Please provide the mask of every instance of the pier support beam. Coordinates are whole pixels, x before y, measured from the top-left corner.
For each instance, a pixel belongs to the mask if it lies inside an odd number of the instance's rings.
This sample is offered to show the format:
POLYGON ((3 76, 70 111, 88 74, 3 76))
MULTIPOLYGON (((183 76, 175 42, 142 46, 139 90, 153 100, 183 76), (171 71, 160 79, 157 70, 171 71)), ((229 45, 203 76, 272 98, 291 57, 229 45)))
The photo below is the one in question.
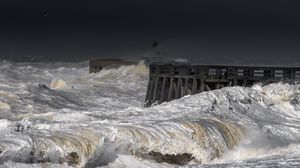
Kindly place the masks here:
POLYGON ((200 81, 200 92, 203 92, 205 89, 205 83, 203 78, 201 78, 200 81))
POLYGON ((208 92, 209 91, 211 90, 209 86, 206 84, 205 83, 205 88, 208 92))
POLYGON ((145 106, 151 106, 152 102, 153 91, 154 85, 154 81, 153 83, 154 77, 152 76, 150 76, 149 79, 147 91, 146 95, 145 106))
POLYGON ((173 87, 173 83, 174 77, 171 77, 170 80, 169 90, 168 97, 168 101, 171 101, 172 99, 173 87))
POLYGON ((154 103, 157 99, 157 90, 159 77, 157 76, 155 76, 155 81, 154 85, 153 98, 152 99, 154 103))
POLYGON ((164 74, 163 80, 162 89, 160 98, 160 102, 163 102, 165 100, 166 94, 165 95, 166 89, 166 80, 167 80, 165 75, 164 74))
POLYGON ((192 94, 196 94, 197 88, 197 80, 194 76, 193 81, 192 90, 192 94))
POLYGON ((184 95, 183 96, 188 94, 188 84, 189 86, 188 81, 189 79, 187 78, 189 77, 185 78, 184 92, 184 95))
POLYGON ((182 80, 180 77, 177 82, 176 89, 175 97, 176 99, 181 97, 181 90, 182 84, 182 80))

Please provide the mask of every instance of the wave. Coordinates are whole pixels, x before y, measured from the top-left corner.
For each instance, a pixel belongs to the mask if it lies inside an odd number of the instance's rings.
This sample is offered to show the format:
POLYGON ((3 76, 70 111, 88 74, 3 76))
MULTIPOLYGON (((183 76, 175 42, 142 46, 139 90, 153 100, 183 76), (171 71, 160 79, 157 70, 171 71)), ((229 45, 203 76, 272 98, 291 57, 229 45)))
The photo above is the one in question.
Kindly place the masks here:
MULTIPOLYGON (((188 96, 148 108, 143 108, 143 103, 148 80, 148 68, 142 63, 130 66, 124 66, 114 69, 105 69, 98 73, 88 75, 88 69, 82 63, 71 65, 57 64, 51 67, 41 64, 4 64, 0 65, 1 72, 0 87, 0 100, 5 108, 0 108, 1 113, 0 138, 0 162, 4 165, 18 166, 46 164, 71 166, 92 167, 100 166, 117 167, 123 164, 128 167, 135 163, 141 166, 172 167, 176 165, 210 165, 232 163, 239 160, 256 159, 278 155, 289 155, 288 151, 298 148, 300 140, 300 85, 279 83, 264 86, 257 84, 251 88, 239 87, 230 87, 188 96)), ((300 154, 296 149, 290 156, 300 154)))

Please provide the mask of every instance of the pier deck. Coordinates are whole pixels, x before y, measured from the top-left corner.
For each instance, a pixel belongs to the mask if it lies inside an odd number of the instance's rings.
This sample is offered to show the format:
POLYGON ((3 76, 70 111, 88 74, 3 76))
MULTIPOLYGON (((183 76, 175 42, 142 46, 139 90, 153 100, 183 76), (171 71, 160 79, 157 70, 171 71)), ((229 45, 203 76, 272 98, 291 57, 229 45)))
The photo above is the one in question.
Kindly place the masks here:
POLYGON ((272 67, 268 66, 264 67, 260 66, 240 66, 218 65, 200 65, 178 64, 154 63, 150 65, 149 80, 145 102, 145 106, 148 107, 153 104, 157 104, 179 98, 189 94, 194 94, 206 91, 218 89, 229 86, 243 86, 247 87, 259 82, 269 83, 283 81, 291 82, 292 81, 300 81, 300 67, 272 67))

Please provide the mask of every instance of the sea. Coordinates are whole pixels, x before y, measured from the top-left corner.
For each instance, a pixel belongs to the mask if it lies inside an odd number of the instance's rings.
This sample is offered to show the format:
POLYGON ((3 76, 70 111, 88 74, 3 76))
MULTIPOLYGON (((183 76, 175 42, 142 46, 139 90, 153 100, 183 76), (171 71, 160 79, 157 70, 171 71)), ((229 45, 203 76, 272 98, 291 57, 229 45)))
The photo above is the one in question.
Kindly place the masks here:
POLYGON ((138 65, 124 66, 113 69, 105 69, 100 72, 89 74, 88 62, 72 63, 41 63, 35 62, 19 63, 0 61, 0 167, 37 168, 77 167, 134 168, 221 168, 225 167, 232 168, 249 167, 268 168, 281 167, 279 168, 300 167, 300 85, 296 83, 277 83, 265 85, 258 83, 251 87, 227 87, 220 89, 187 96, 175 100, 150 107, 143 107, 147 88, 149 71, 147 66, 141 61, 138 65))

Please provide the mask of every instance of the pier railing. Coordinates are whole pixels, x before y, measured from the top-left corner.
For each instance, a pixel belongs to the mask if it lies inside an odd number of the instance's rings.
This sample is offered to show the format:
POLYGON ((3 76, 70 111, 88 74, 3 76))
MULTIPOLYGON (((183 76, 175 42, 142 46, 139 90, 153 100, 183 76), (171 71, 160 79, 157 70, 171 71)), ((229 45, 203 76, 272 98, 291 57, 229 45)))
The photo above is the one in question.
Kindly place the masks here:
POLYGON ((180 64, 154 63, 149 66, 150 68, 149 80, 145 102, 145 107, 179 98, 189 94, 194 94, 206 91, 223 88, 229 86, 243 86, 247 87, 259 82, 268 83, 283 81, 300 81, 300 67, 277 67, 243 66, 214 65, 196 65, 180 64))

